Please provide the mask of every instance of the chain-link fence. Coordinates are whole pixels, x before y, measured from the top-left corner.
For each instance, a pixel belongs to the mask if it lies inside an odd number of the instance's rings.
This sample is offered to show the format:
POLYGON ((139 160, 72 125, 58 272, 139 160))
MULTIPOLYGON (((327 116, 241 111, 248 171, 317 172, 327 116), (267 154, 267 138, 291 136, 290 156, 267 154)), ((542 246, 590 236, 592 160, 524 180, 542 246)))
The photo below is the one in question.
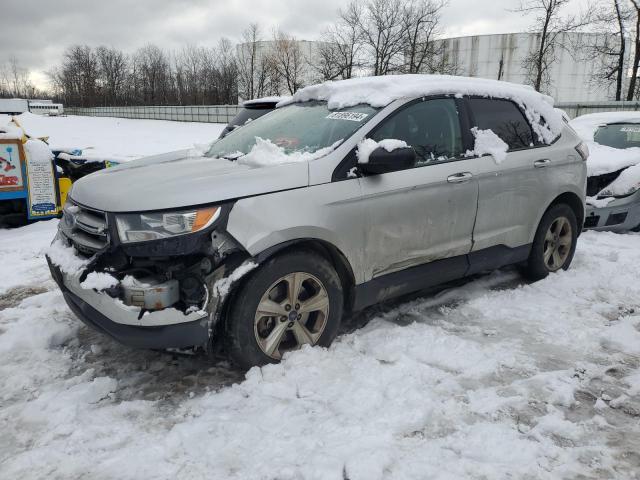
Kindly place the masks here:
POLYGON ((581 115, 591 113, 595 113, 613 111, 636 111, 640 110, 640 102, 636 101, 611 101, 607 102, 595 102, 563 103, 557 103, 555 106, 565 111, 570 118, 575 118, 581 115))
POLYGON ((237 105, 208 105, 204 106, 134 106, 112 107, 65 107, 64 114, 73 115, 107 117, 113 117, 137 119, 148 119, 190 122, 217 123, 228 123, 238 112, 241 107, 237 105))

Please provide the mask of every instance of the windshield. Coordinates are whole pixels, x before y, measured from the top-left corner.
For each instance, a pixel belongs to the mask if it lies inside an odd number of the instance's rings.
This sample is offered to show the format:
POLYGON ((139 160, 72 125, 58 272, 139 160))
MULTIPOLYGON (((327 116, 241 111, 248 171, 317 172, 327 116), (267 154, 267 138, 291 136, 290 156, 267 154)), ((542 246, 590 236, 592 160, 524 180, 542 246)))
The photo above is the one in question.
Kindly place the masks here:
POLYGON ((304 102, 281 107, 268 114, 250 122, 241 128, 233 131, 225 137, 215 142, 206 156, 234 159, 249 153, 261 139, 278 147, 287 155, 295 153, 312 153, 334 146, 341 141, 349 137, 373 116, 379 110, 367 105, 360 105, 339 110, 329 110, 325 102, 304 102))
POLYGON ((230 127, 242 126, 251 121, 256 119, 272 111, 274 109, 272 108, 250 109, 244 108, 228 123, 230 127))
POLYGON ((640 124, 624 124, 610 124, 599 127, 594 136, 594 141, 599 144, 619 149, 623 149, 635 147, 640 147, 640 124))

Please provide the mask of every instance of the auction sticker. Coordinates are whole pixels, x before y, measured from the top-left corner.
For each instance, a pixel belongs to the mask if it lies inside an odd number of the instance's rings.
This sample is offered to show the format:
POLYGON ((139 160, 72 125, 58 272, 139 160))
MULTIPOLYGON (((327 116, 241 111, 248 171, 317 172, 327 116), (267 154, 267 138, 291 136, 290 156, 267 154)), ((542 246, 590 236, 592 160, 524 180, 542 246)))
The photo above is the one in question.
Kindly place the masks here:
POLYGON ((48 155, 37 154, 27 151, 26 161, 27 167, 28 196, 29 204, 29 218, 39 218, 55 216, 57 213, 57 203, 56 178, 51 159, 48 155))
POLYGON ((351 112, 344 112, 332 112, 325 118, 329 119, 344 120, 360 122, 369 116, 365 113, 351 112))

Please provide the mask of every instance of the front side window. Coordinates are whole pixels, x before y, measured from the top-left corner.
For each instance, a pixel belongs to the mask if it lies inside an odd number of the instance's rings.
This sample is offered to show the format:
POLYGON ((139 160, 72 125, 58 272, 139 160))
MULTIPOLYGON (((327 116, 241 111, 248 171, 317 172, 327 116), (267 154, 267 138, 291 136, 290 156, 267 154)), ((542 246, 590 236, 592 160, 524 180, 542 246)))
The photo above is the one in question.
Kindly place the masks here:
POLYGON ((312 102, 296 103, 276 109, 268 115, 263 116, 252 121, 212 144, 206 156, 234 159, 249 153, 260 139, 268 141, 280 147, 287 156, 297 152, 312 153, 346 139, 374 116, 378 109, 364 104, 339 110, 330 110, 325 102, 314 101, 312 102))
POLYGON ((415 150, 417 158, 416 166, 422 166, 450 160, 461 156, 463 152, 462 138, 455 99, 434 99, 419 102, 402 109, 385 120, 381 125, 370 137, 374 140, 395 139, 404 141, 415 150))
POLYGON ((619 149, 623 149, 635 147, 640 147, 640 124, 618 123, 620 124, 614 124, 604 125, 598 128, 594 136, 594 141, 599 144, 619 149))
POLYGON ((531 126, 515 103, 508 100, 504 100, 483 98, 472 98, 468 100, 475 119, 475 126, 482 130, 491 130, 507 144, 510 150, 515 150, 534 146, 534 138, 531 126))

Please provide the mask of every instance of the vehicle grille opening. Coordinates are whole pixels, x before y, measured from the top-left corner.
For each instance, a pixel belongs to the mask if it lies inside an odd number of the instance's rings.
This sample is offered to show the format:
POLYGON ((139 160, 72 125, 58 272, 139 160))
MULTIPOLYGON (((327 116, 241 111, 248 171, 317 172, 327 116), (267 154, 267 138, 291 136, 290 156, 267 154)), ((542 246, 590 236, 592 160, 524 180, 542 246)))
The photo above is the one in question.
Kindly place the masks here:
POLYGON ((626 167, 617 171, 596 176, 588 177, 587 182, 587 195, 592 197, 597 195, 601 191, 615 180, 616 180, 621 173, 626 169, 626 167))
POLYGON ((68 202, 65 207, 62 219, 60 223, 60 229, 63 234, 71 243, 80 254, 84 256, 91 256, 104 248, 109 244, 108 229, 106 214, 100 211, 85 208, 68 202))
POLYGON ((584 226, 586 228, 592 228, 597 227, 598 224, 601 216, 597 216, 593 215, 595 216, 590 216, 585 219, 584 226))
POLYGON ((610 214, 606 222, 606 226, 617 225, 622 223, 626 220, 627 216, 627 212, 622 212, 624 213, 620 213, 610 214))

